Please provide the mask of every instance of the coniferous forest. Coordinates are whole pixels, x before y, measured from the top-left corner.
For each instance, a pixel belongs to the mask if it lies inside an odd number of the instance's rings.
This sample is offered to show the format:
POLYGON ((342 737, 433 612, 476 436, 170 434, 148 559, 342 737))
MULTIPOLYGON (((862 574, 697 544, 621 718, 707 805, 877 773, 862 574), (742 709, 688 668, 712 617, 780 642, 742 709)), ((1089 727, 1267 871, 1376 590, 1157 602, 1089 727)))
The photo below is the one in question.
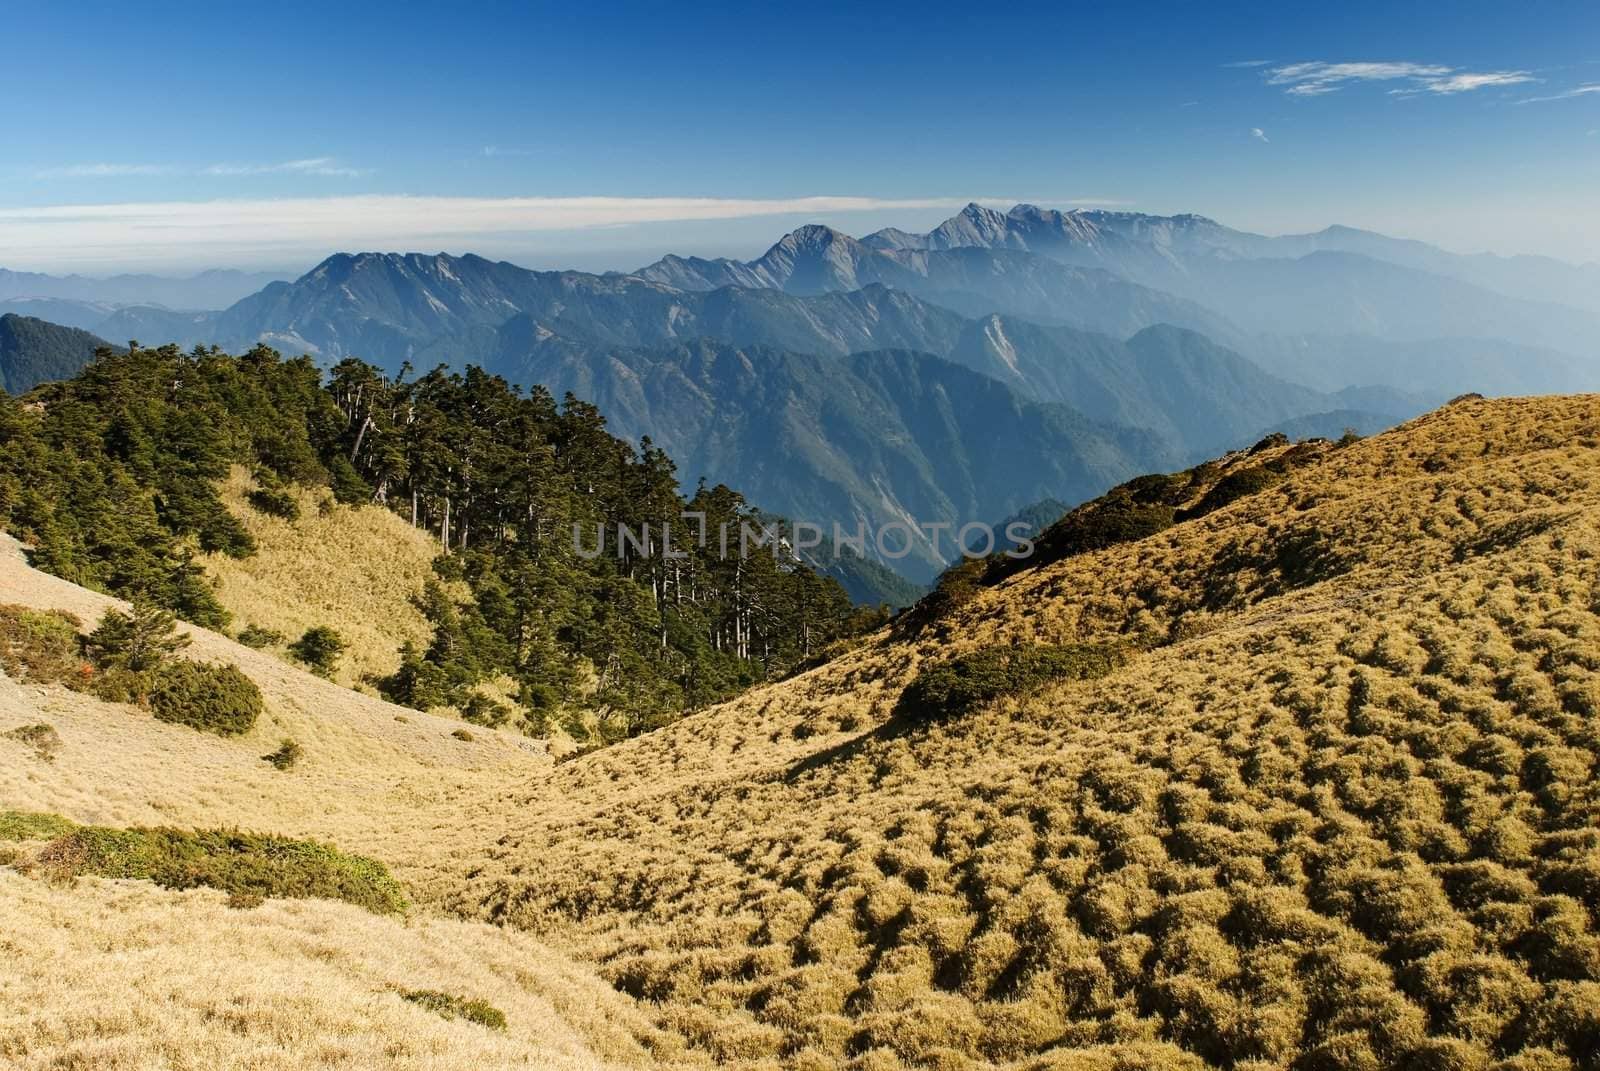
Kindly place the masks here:
POLYGON ((17 398, 0 395, 0 522, 30 545, 33 565, 77 583, 167 608, 195 624, 222 629, 230 624, 195 556, 199 553, 253 554, 253 538, 222 503, 217 487, 233 465, 249 466, 267 498, 286 485, 326 486, 342 504, 381 504, 438 539, 437 575, 415 600, 434 628, 430 645, 403 649, 397 673, 374 684, 390 699, 422 709, 451 704, 491 725, 519 717, 534 727, 577 710, 593 712, 606 739, 629 735, 784 672, 846 633, 880 619, 853 608, 839 584, 767 546, 740 553, 740 534, 772 532, 738 492, 721 485, 682 494, 671 458, 644 439, 637 447, 610 434, 596 408, 569 396, 559 403, 543 388, 525 392, 477 368, 391 376, 350 358, 325 375, 309 358, 286 359, 263 345, 235 358, 216 349, 140 348, 124 353, 104 352, 78 376, 17 398), (515 682, 496 700, 473 689, 490 679, 515 682))

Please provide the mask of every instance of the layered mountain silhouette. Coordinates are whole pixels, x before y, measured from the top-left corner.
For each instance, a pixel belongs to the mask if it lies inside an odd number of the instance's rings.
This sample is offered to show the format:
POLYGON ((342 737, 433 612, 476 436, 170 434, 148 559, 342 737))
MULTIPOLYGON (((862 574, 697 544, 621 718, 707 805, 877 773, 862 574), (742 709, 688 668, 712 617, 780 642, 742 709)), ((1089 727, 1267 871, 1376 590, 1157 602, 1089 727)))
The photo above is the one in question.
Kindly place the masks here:
MULTIPOLYGON (((1282 428, 1305 436, 1376 430, 1459 393, 1550 393, 1600 387, 1600 318, 1592 292, 1597 269, 1534 258, 1466 256, 1345 227, 1275 238, 1238 231, 1201 216, 972 205, 925 234, 886 229, 858 239, 819 224, 797 228, 752 261, 668 256, 631 274, 533 270, 472 255, 337 253, 294 281, 275 280, 225 308, 208 311, 113 299, 140 284, 135 276, 95 289, 84 282, 0 274, 0 311, 27 313, 114 339, 243 350, 260 342, 330 364, 354 355, 388 370, 478 364, 513 382, 594 400, 622 435, 652 437, 685 463, 684 479, 729 480, 750 491, 764 508, 796 517, 990 524, 1043 499, 1071 505, 1128 473, 1193 462, 1282 428)), ((10 389, 66 373, 93 348, 47 343, 12 346, 10 389), (47 349, 48 361, 14 354, 47 349)), ((924 580, 942 561, 927 540, 912 547, 908 571, 924 580)))
POLYGON ((1128 425, 1096 422, 1070 406, 1029 400, 1005 384, 933 355, 906 350, 887 350, 828 356, 704 339, 656 349, 542 346, 524 367, 534 380, 559 393, 568 391, 596 402, 614 434, 649 437, 676 459, 686 480, 726 480, 776 512, 822 526, 831 541, 835 521, 848 533, 897 526, 869 553, 917 580, 928 580, 955 554, 957 530, 968 523, 992 521, 1051 495, 1076 502, 1135 472, 1175 466, 1182 456, 1165 436, 1128 425), (942 534, 911 530, 934 522, 946 525, 942 534))
MULTIPOLYGON (((1024 253, 1079 268, 1102 270, 1154 290, 1188 299, 1225 318, 1242 335, 1208 332, 1253 356, 1268 357, 1288 345, 1324 346, 1329 337, 1351 336, 1337 344, 1347 354, 1365 339, 1376 342, 1367 352, 1383 353, 1383 342, 1474 339, 1480 349, 1493 342, 1510 358, 1519 345, 1592 356, 1600 347, 1600 264, 1573 266, 1547 258, 1456 255, 1420 242, 1401 240, 1347 227, 1332 227, 1314 234, 1271 237, 1234 230, 1197 214, 1168 217, 1095 210, 1058 211, 1021 204, 1004 213, 974 204, 925 235, 893 230, 868 235, 859 244, 903 258, 959 249, 986 249, 999 255, 1024 253)), ((1591 379, 1561 389, 1592 387, 1591 379)), ((1437 393, 1449 386, 1434 382, 1437 393)))

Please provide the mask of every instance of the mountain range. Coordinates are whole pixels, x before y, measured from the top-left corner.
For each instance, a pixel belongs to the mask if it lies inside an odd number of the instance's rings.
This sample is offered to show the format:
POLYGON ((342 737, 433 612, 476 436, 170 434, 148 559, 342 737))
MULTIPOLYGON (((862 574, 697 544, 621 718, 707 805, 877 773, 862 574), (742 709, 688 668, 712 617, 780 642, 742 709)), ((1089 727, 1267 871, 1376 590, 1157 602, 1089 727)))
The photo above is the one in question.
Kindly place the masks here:
MULTIPOLYGON (((1534 258, 1467 256, 1349 228, 1273 238, 1235 230, 1203 217, 1016 207, 1005 213, 973 204, 924 235, 885 229, 858 239, 817 224, 793 230, 752 261, 669 256, 631 273, 538 272, 472 255, 338 253, 294 281, 273 280, 221 309, 115 302, 140 286, 131 275, 102 285, 1 273, 1 311, 23 312, 110 338, 308 352, 327 365, 356 355, 386 370, 478 364, 510 381, 596 402, 619 435, 652 437, 680 460, 682 480, 735 481, 765 508, 802 519, 990 523, 1047 498, 1071 504, 1136 471, 1190 463, 1282 428, 1307 436, 1377 430, 1459 393, 1548 393, 1600 386, 1600 298, 1595 297, 1596 268, 1534 258)), ((924 581, 946 560, 924 539, 898 567, 924 581)), ((206 274, 215 294, 247 277, 206 274)))
POLYGON ((149 274, 122 274, 101 278, 78 275, 56 276, 40 273, 12 271, 0 268, 0 301, 23 299, 53 299, 109 306, 150 304, 182 309, 211 310, 225 308, 274 281, 286 277, 281 273, 215 269, 184 277, 172 277, 149 274))

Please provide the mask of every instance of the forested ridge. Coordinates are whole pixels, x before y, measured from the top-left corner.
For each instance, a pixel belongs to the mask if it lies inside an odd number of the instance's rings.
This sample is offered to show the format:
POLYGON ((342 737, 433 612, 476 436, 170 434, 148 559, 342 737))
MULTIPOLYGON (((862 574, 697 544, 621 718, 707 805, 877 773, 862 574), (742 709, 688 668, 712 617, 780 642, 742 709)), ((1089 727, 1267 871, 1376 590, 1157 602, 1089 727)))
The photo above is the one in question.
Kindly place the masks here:
POLYGON ((437 576, 415 600, 434 627, 430 645, 404 649, 398 673, 375 683, 388 697, 420 708, 455 705, 476 721, 542 726, 554 716, 606 738, 624 736, 777 675, 872 617, 853 609, 839 584, 768 548, 738 553, 740 532, 761 529, 763 517, 737 492, 721 485, 682 494, 671 458, 644 439, 637 447, 610 434, 598 410, 569 396, 559 403, 541 387, 526 393, 477 368, 390 376, 350 358, 325 375, 309 358, 286 359, 263 345, 235 358, 216 349, 133 348, 124 355, 105 351, 77 377, 13 398, 0 394, 0 523, 30 545, 34 565, 85 586, 167 607, 194 623, 221 629, 230 624, 195 556, 204 552, 249 557, 255 542, 218 496, 218 484, 235 464, 254 471, 259 509, 274 509, 287 485, 326 487, 340 503, 381 505, 431 533, 440 542, 437 576), (732 552, 722 554, 718 532, 731 531, 732 552), (669 524, 673 557, 660 544, 669 524))

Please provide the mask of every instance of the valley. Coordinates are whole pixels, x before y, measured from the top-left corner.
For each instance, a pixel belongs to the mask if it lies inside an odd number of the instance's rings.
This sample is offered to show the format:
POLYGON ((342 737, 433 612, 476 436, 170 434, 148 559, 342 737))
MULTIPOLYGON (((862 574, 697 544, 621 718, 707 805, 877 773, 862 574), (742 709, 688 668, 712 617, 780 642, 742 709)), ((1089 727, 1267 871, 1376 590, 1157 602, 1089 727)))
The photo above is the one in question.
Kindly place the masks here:
MULTIPOLYGON (((49 917, 90 935, 112 911, 131 921, 120 946, 230 950, 202 979, 178 963, 123 978, 133 1009, 165 1007, 157 1028, 94 1003, 57 1028, 60 990, 23 980, 30 998, 0 1021, 0 1052, 24 1068, 147 1052, 157 1037, 214 1066, 302 1066, 312 1037, 387 1038, 383 1052, 349 1041, 314 1058, 355 1066, 423 1067, 470 1052, 485 1066, 982 1067, 1482 1066, 1587 1068, 1594 1052, 1600 921, 1594 914, 1600 551, 1600 399, 1462 400, 1386 433, 1309 452, 1280 480, 1156 532, 1020 569, 911 630, 884 628, 815 667, 611 747, 558 764, 535 740, 442 717, 386 705, 192 625, 192 657, 238 664, 267 697, 264 720, 241 738, 214 738, 9 668, 0 738, 0 807, 110 826, 237 827, 329 841, 386 863, 413 903, 403 929, 347 906, 291 898, 229 909, 220 895, 89 877, 49 885, 37 869, 4 870, 6 913, 21 926, 49 917), (900 697, 920 673, 989 651, 1091 644, 1120 646, 1119 662, 1091 677, 1002 686, 962 713, 913 713, 900 697), (424 988, 487 999, 507 1014, 505 1033, 423 1012, 398 994, 424 988), (10 731, 38 722, 61 740, 46 760, 10 731), (306 757, 284 772, 259 758, 287 733, 306 757), (230 964, 270 964, 265 982, 230 964)), ((6 600, 94 622, 112 600, 31 568, 11 543, 0 563, 6 600)), ((1286 441, 1189 476, 1186 504, 1296 448, 1286 441)), ((53 953, 20 945, 25 980, 53 953)))

